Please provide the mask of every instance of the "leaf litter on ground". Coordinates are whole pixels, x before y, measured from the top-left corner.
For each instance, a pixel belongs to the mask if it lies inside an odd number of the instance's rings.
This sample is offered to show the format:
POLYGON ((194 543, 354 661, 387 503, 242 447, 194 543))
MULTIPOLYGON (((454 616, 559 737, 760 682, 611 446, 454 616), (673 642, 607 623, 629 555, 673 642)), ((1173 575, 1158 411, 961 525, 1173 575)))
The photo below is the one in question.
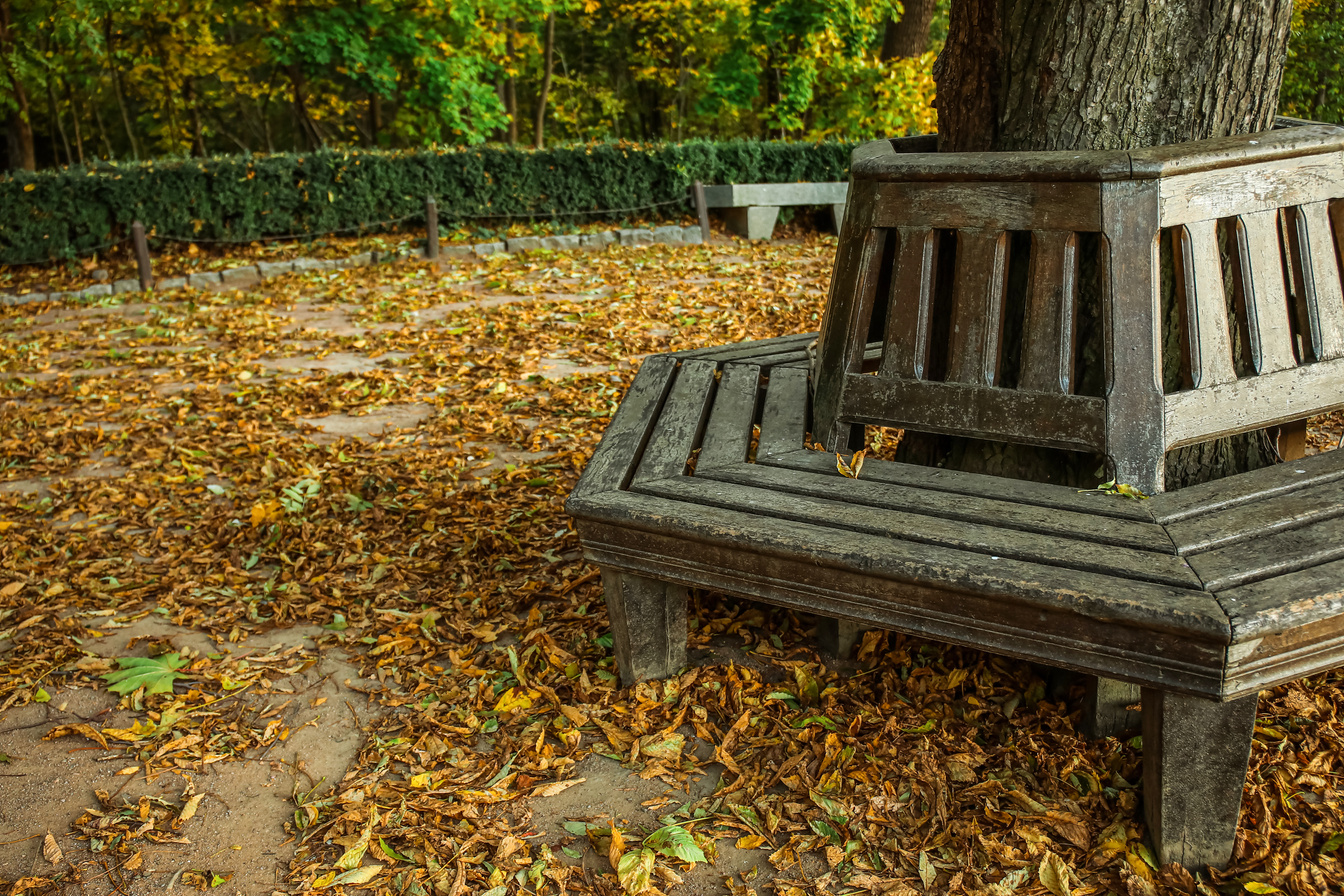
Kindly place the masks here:
MULTIPOLYGON (((1038 669, 1011 659, 870 631, 852 661, 836 664, 813 651, 810 619, 714 593, 693 594, 691 648, 735 642, 752 662, 702 664, 668 680, 618 688, 597 570, 585 563, 562 504, 644 356, 655 352, 817 330, 835 241, 814 236, 795 243, 543 253, 443 268, 412 264, 286 277, 240 293, 182 290, 101 308, 57 303, 0 310, 0 712, 66 686, 108 687, 136 717, 130 727, 66 724, 49 732, 122 749, 145 775, 258 756, 290 734, 271 709, 279 683, 339 646, 354 654, 381 712, 363 721, 363 748, 340 782, 298 781, 288 833, 299 846, 288 877, 293 891, 449 894, 677 892, 685 875, 732 845, 759 855, 758 869, 723 882, 726 893, 1042 894, 1290 892, 1294 896, 1340 892, 1344 813, 1340 811, 1342 677, 1332 673, 1263 695, 1234 864, 1227 872, 1197 875, 1157 865, 1143 841, 1138 740, 1085 741, 1075 732, 1077 696, 1051 692, 1038 669), (617 758, 637 776, 671 788, 650 830, 603 813, 538 832, 538 804, 576 782, 576 766, 593 753, 617 758), (151 614, 224 644, 216 654, 153 643, 148 657, 96 656, 90 645, 151 614), (327 435, 311 420, 358 420, 416 405, 425 411, 398 428, 357 437, 327 435), (320 627, 317 642, 249 652, 249 637, 298 624, 320 627), (712 794, 686 800, 689 783, 713 767, 723 774, 712 794)), ((124 801, 105 793, 73 825, 80 837, 136 874, 144 845, 171 841, 202 804, 189 787, 178 800, 124 801)), ((59 892, 65 871, 52 867, 10 889, 59 892)), ((1339 418, 1314 423, 1312 446, 1336 441, 1339 418)), ((216 873, 184 882, 210 888, 216 873)))

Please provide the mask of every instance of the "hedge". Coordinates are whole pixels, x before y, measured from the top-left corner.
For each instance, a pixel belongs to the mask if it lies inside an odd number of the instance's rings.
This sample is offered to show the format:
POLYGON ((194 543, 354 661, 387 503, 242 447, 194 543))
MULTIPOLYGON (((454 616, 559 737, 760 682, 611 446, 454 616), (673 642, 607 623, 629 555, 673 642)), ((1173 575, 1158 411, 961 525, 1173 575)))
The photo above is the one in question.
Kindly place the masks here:
POLYGON ((603 144, 538 151, 498 148, 397 151, 318 151, 313 153, 161 160, 141 163, 98 163, 40 172, 14 171, 0 176, 0 264, 19 264, 84 256, 128 235, 130 222, 140 219, 151 234, 167 237, 238 241, 352 230, 399 218, 423 220, 425 196, 435 197, 441 222, 452 225, 475 219, 504 222, 504 216, 572 220, 622 217, 620 210, 650 209, 678 215, 688 207, 675 202, 686 196, 692 183, 815 182, 847 179, 851 143, 721 142, 695 141, 660 145, 603 144))

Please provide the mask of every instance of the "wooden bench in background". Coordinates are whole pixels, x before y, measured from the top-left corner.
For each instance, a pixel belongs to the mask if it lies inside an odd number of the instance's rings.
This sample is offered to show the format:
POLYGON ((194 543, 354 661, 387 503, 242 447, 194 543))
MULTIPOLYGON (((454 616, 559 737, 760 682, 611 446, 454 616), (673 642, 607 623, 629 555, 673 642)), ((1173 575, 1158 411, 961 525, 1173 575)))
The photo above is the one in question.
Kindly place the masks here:
POLYGON ((732 232, 751 240, 770 239, 781 207, 786 206, 830 206, 837 232, 841 230, 849 184, 844 182, 827 183, 784 183, 720 185, 703 187, 706 207, 723 209, 727 226, 732 232))
POLYGON ((711 588, 838 619, 830 633, 840 643, 865 626, 903 631, 1083 672, 1121 703, 1141 687, 1145 817, 1161 862, 1223 866, 1231 857, 1259 690, 1344 663, 1344 452, 1332 452, 1161 495, 1163 452, 1174 446, 1293 421, 1344 406, 1344 295, 1338 258, 1344 235, 1344 128, 1306 127, 1140 152, 938 156, 926 138, 871 143, 855 152, 852 193, 818 351, 810 357, 811 334, 648 358, 569 501, 587 556, 601 566, 620 672, 625 683, 675 673, 685 662, 687 586, 711 588), (869 424, 1103 453, 1120 479, 1157 496, 1134 502, 1060 486, 872 460, 855 480, 837 474, 834 455, 807 449, 808 433, 846 454, 856 427, 869 424), (1081 395, 1074 377, 1081 246, 1098 253, 1107 389, 1081 395), (1183 387, 1162 389, 1160 246, 1172 244, 1183 325, 1183 387), (1005 299, 1013 259, 1028 266, 1018 369, 1004 375, 1005 299), (1231 250, 1232 314, 1224 290, 1219 231, 1231 250), (1246 364, 1234 364, 1234 339, 1246 346, 1246 364))

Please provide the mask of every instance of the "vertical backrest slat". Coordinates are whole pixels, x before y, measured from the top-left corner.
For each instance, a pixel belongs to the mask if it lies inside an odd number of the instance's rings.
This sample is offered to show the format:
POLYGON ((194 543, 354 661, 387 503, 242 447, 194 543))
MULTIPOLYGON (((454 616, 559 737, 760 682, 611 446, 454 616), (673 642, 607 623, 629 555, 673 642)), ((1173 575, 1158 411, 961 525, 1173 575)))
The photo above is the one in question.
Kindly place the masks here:
POLYGON ((815 437, 830 449, 847 446, 850 426, 838 419, 844 379, 853 368, 855 355, 861 359, 871 307, 871 293, 867 298, 869 312, 863 314, 864 292, 875 290, 881 254, 873 254, 874 231, 872 226, 875 200, 875 182, 856 179, 851 187, 840 239, 816 357, 813 400, 815 437), (857 333, 860 319, 865 330, 857 333))
POLYGON ((957 237, 956 270, 953 286, 952 326, 947 381, 978 385, 996 385, 1002 336, 1009 234, 1005 231, 959 230, 957 237))
POLYGON ((1236 218, 1238 277, 1241 304, 1246 315, 1253 367, 1258 375, 1296 367, 1289 322, 1278 223, 1278 209, 1245 213, 1236 218))
POLYGON ((1217 238, 1217 220, 1190 223, 1179 228, 1175 247, 1176 285, 1185 327, 1191 383, 1194 388, 1205 388, 1235 381, 1237 377, 1233 360, 1221 258, 1217 238))
POLYGON ((879 376, 919 380, 924 378, 929 355, 929 338, 936 236, 936 231, 928 228, 900 227, 898 231, 899 242, 893 272, 882 358, 879 376))
POLYGON ((1330 360, 1344 356, 1344 292, 1341 288, 1340 270, 1337 262, 1335 236, 1332 232, 1328 200, 1303 204, 1292 210, 1291 219, 1294 254, 1294 270, 1298 279, 1297 288, 1306 311, 1306 324, 1310 331, 1312 357, 1316 360, 1330 360))
POLYGON ((1072 393, 1076 330, 1077 290, 1077 235, 1066 231, 1033 231, 1031 265, 1019 389, 1030 391, 1072 393))

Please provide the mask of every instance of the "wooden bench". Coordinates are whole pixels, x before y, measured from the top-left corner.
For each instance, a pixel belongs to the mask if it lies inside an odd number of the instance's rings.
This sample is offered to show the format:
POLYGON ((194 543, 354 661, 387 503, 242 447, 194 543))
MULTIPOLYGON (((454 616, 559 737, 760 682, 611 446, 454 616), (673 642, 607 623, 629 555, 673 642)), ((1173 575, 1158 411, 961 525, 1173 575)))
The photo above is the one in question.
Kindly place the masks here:
POLYGON ((830 205, 837 233, 842 226, 849 184, 844 182, 825 183, 789 183, 743 184, 708 186, 703 188, 706 208, 724 208, 726 223, 731 231, 750 240, 771 239, 781 206, 830 205))
POLYGON ((838 619, 831 636, 841 643, 859 627, 884 627, 1067 668, 1099 678, 1101 695, 1142 687, 1145 817, 1160 861, 1221 866, 1231 857, 1259 690, 1344 663, 1344 452, 1327 453, 1134 502, 1072 488, 870 459, 857 480, 838 475, 833 454, 807 449, 808 433, 843 451, 861 423, 1101 452, 1123 482, 1160 493, 1163 453, 1170 447, 1300 419, 1344 405, 1344 296, 1338 258, 1344 232, 1344 129, 1315 126, 1140 152, 1018 155, 1011 173, 1001 157, 938 155, 921 139, 872 143, 855 152, 853 189, 816 356, 811 334, 648 358, 566 507, 577 519, 586 555, 601 566, 620 672, 625 683, 673 674, 685 663, 685 587, 711 588, 838 619), (1081 395, 1073 378, 1081 245, 1095 250, 1104 321, 1105 395, 1081 395), (1184 338, 1182 388, 1162 391, 1160 249, 1172 244, 1184 338), (1011 258, 1029 266, 1018 370, 1003 375, 1004 297, 1011 258), (1226 232, 1233 283, 1232 315, 1224 295, 1219 230, 1226 232), (1013 231, 1029 234, 1029 257, 1011 254, 1013 231), (1247 347, 1240 370, 1234 360, 1237 339, 1247 347))

